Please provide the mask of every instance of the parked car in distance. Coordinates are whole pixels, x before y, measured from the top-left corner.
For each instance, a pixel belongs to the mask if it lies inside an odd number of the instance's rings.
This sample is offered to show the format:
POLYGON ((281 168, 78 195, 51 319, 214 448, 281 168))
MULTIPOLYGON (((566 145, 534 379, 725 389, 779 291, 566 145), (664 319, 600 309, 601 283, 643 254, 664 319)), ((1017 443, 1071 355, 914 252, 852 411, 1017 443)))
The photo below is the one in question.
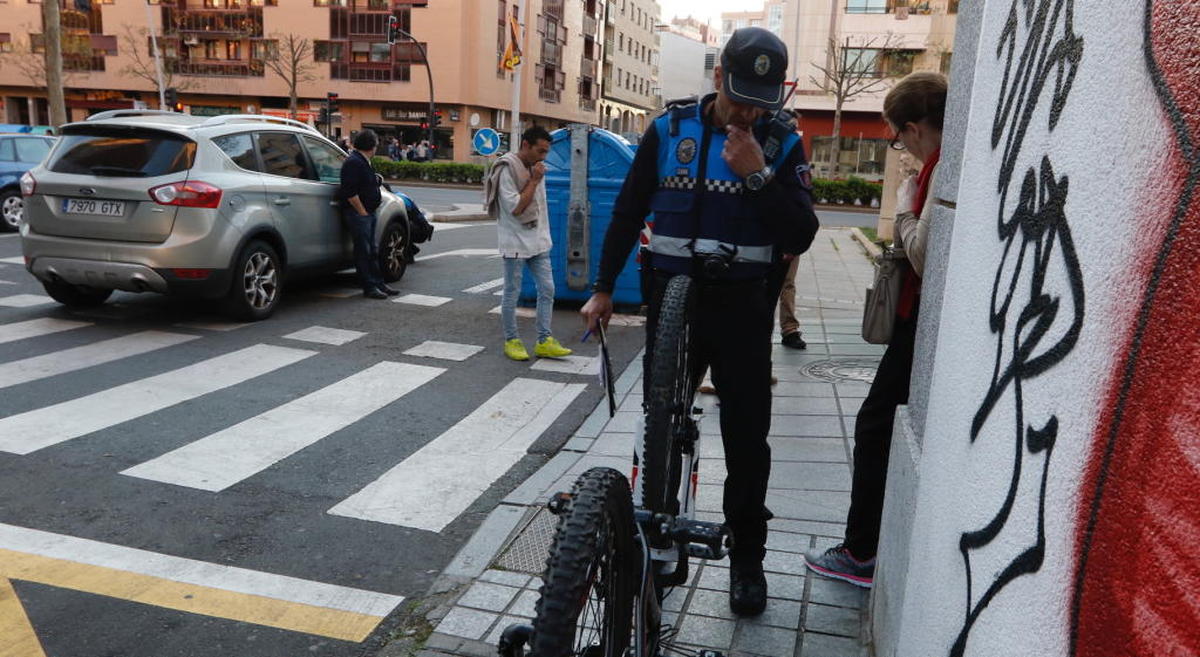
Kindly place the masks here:
POLYGON ((24 203, 19 184, 21 176, 43 160, 54 143, 54 138, 27 134, 0 134, 0 231, 16 231, 23 216, 24 203))
MULTIPOLYGON (((353 244, 341 221, 338 192, 344 152, 309 126, 292 120, 256 115, 199 117, 155 110, 112 110, 60 127, 58 141, 44 163, 27 172, 20 181, 25 200, 25 219, 20 228, 26 268, 41 281, 49 296, 70 307, 102 304, 115 289, 221 299, 230 315, 243 320, 263 320, 275 311, 287 282, 298 276, 328 273, 353 265, 353 244)), ((404 201, 384 190, 376 236, 384 279, 393 283, 404 275, 410 230, 404 201)))

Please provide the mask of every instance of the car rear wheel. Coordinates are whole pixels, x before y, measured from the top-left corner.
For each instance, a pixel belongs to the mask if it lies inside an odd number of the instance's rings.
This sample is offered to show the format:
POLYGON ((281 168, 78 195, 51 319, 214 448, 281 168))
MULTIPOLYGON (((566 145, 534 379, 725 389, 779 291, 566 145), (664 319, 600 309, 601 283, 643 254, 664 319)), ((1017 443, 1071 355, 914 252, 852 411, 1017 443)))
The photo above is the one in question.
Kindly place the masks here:
POLYGON ((275 249, 265 242, 256 240, 248 243, 243 249, 236 262, 233 279, 226 301, 227 310, 233 317, 246 321, 256 321, 265 319, 273 313, 280 298, 284 273, 282 263, 275 249))
POLYGON ((58 302, 70 308, 83 308, 97 306, 102 304, 112 295, 113 289, 95 288, 67 283, 63 281, 43 281, 43 286, 49 296, 58 302))
POLYGON ((388 224, 383 233, 379 250, 380 267, 385 281, 389 283, 399 281, 406 271, 408 259, 409 233, 407 222, 400 220, 394 220, 388 224))
POLYGON ((18 190, 13 189, 0 193, 0 230, 7 231, 17 231, 22 218, 24 205, 23 198, 18 190))

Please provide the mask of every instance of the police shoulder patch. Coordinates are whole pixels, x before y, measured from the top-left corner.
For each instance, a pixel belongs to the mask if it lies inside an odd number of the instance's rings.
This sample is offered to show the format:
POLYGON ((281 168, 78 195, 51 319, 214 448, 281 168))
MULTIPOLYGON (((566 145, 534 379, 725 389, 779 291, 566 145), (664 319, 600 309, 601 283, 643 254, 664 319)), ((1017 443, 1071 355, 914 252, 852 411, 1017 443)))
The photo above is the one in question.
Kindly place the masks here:
POLYGON ((696 154, 697 145, 694 138, 689 137, 680 141, 677 146, 675 154, 677 161, 683 164, 689 164, 695 158, 696 154))

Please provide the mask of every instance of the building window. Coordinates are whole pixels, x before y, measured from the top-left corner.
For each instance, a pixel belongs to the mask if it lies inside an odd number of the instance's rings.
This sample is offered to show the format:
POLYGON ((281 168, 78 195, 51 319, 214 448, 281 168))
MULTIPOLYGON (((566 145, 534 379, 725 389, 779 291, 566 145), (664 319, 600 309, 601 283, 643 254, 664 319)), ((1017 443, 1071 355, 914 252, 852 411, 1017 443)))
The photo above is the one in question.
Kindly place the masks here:
POLYGON ((219 59, 219 42, 214 40, 208 40, 203 42, 204 52, 206 59, 219 59))
POLYGON ((391 59, 392 46, 385 42, 371 44, 370 57, 370 61, 375 62, 389 62, 391 59))
POLYGON ((880 49, 847 48, 843 49, 844 69, 849 73, 875 77, 879 76, 877 61, 879 57, 880 49))
POLYGON ((11 38, 11 33, 0 33, 0 53, 8 53, 13 52, 13 46, 11 38))
POLYGON ((324 41, 315 41, 313 46, 314 54, 314 60, 318 62, 334 62, 343 61, 344 57, 344 44, 340 42, 324 41))
POLYGON ((889 12, 889 0, 847 0, 846 9, 846 13, 857 13, 880 14, 889 12))
POLYGON ((276 40, 251 41, 251 59, 267 59, 273 57, 278 51, 278 46, 276 40))
POLYGON ((232 40, 226 41, 225 58, 231 60, 241 60, 240 49, 240 42, 232 40))
POLYGON ((952 52, 943 52, 940 57, 940 65, 939 67, 941 72, 948 75, 950 71, 952 59, 952 52))

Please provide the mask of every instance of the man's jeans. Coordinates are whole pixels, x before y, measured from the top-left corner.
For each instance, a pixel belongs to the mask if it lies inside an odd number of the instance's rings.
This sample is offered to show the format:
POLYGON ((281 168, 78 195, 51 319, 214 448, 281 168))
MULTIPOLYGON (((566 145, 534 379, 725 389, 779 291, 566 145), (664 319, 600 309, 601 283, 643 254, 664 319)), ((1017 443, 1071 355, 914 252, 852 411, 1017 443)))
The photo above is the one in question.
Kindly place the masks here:
POLYGON ((527 266, 534 276, 537 292, 537 323, 538 341, 551 336, 551 320, 555 290, 549 252, 528 258, 504 258, 504 285, 501 308, 501 317, 505 341, 518 338, 516 315, 516 306, 521 286, 523 266, 527 266))
POLYGON ((377 217, 374 213, 364 216, 359 215, 354 209, 344 210, 343 217, 345 225, 353 240, 356 271, 360 283, 365 293, 380 288, 384 283, 382 274, 379 264, 379 259, 374 237, 377 223, 377 217))

